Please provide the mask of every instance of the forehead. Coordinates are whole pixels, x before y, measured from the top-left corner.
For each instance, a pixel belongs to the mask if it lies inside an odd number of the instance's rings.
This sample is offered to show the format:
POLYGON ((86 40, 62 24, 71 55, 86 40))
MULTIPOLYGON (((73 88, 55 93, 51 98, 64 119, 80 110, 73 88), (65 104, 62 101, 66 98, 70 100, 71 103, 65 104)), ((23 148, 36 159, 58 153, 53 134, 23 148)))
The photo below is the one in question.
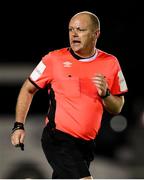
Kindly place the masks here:
POLYGON ((87 27, 91 25, 91 19, 89 15, 85 14, 79 14, 79 15, 72 17, 72 19, 70 21, 69 26, 82 27, 87 27))

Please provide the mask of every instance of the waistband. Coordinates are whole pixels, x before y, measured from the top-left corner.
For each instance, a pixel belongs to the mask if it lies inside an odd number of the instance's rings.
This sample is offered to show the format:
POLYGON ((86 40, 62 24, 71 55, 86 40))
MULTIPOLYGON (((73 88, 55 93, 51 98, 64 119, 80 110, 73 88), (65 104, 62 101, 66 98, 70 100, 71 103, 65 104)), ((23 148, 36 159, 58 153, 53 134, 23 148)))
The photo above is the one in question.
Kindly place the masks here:
POLYGON ((77 138, 65 132, 59 130, 55 128, 50 128, 52 127, 48 124, 50 123, 48 123, 45 128, 47 129, 50 135, 56 138, 61 139, 68 140, 72 140, 72 141, 80 143, 85 144, 93 143, 94 142, 93 138, 92 140, 87 140, 79 138, 77 138))

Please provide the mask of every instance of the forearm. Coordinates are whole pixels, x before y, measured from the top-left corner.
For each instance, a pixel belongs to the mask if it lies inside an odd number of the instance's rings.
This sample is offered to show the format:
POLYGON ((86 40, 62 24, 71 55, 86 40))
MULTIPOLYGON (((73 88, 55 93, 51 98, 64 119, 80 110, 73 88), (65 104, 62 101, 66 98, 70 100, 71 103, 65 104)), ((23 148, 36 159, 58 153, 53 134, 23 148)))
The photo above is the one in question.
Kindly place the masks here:
POLYGON ((103 99, 103 104, 105 109, 109 112, 113 114, 116 114, 120 113, 124 104, 124 97, 122 96, 118 97, 120 96, 115 96, 111 95, 107 97, 108 98, 103 99))
POLYGON ((12 130, 11 141, 14 146, 19 145, 16 147, 21 147, 23 151, 23 146, 25 134, 24 125, 26 118, 28 112, 34 95, 37 91, 38 89, 28 80, 26 80, 23 85, 18 96, 16 107, 16 114, 14 126, 12 130))
POLYGON ((33 95, 27 92, 25 92, 21 91, 19 95, 16 107, 16 121, 18 122, 25 123, 25 120, 30 107, 30 105, 32 101, 33 95))
POLYGON ((16 109, 16 116, 15 118, 17 122, 25 123, 26 117, 30 107, 33 97, 36 91, 37 90, 33 88, 32 90, 31 85, 28 81, 26 81, 21 89, 17 100, 16 109))

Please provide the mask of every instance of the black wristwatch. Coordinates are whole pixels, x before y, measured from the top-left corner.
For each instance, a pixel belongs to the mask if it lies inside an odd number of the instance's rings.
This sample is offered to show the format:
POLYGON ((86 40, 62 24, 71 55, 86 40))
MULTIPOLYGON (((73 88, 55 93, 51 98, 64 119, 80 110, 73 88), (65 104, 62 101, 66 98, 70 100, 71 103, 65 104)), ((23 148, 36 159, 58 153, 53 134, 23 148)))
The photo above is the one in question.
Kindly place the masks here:
POLYGON ((109 94, 111 94, 109 89, 107 87, 106 94, 103 96, 99 96, 103 99, 104 99, 109 96, 111 95, 109 94))

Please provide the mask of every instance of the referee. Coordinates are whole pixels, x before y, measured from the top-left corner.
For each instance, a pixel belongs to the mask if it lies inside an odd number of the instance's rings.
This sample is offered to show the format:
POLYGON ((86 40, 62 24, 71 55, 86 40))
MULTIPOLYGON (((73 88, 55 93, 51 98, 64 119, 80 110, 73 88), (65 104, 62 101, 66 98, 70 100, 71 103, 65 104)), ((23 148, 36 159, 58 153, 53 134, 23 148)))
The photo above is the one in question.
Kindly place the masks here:
POLYGON ((48 162, 51 166, 53 170, 52 179, 91 179, 93 178, 89 170, 90 163, 94 158, 94 140, 100 128, 104 109, 113 114, 117 114, 121 112, 124 104, 124 95, 128 90, 124 76, 118 59, 113 55, 96 48, 97 41, 100 35, 100 21, 96 15, 87 11, 83 11, 76 14, 70 19, 69 26, 69 46, 59 49, 54 50, 45 55, 40 61, 23 84, 19 93, 16 106, 16 115, 13 129, 12 130, 11 141, 14 146, 24 148, 24 138, 26 132, 24 126, 26 119, 33 97, 37 91, 48 86, 49 104, 48 112, 45 121, 45 126, 42 135, 41 141, 43 151, 48 162))

